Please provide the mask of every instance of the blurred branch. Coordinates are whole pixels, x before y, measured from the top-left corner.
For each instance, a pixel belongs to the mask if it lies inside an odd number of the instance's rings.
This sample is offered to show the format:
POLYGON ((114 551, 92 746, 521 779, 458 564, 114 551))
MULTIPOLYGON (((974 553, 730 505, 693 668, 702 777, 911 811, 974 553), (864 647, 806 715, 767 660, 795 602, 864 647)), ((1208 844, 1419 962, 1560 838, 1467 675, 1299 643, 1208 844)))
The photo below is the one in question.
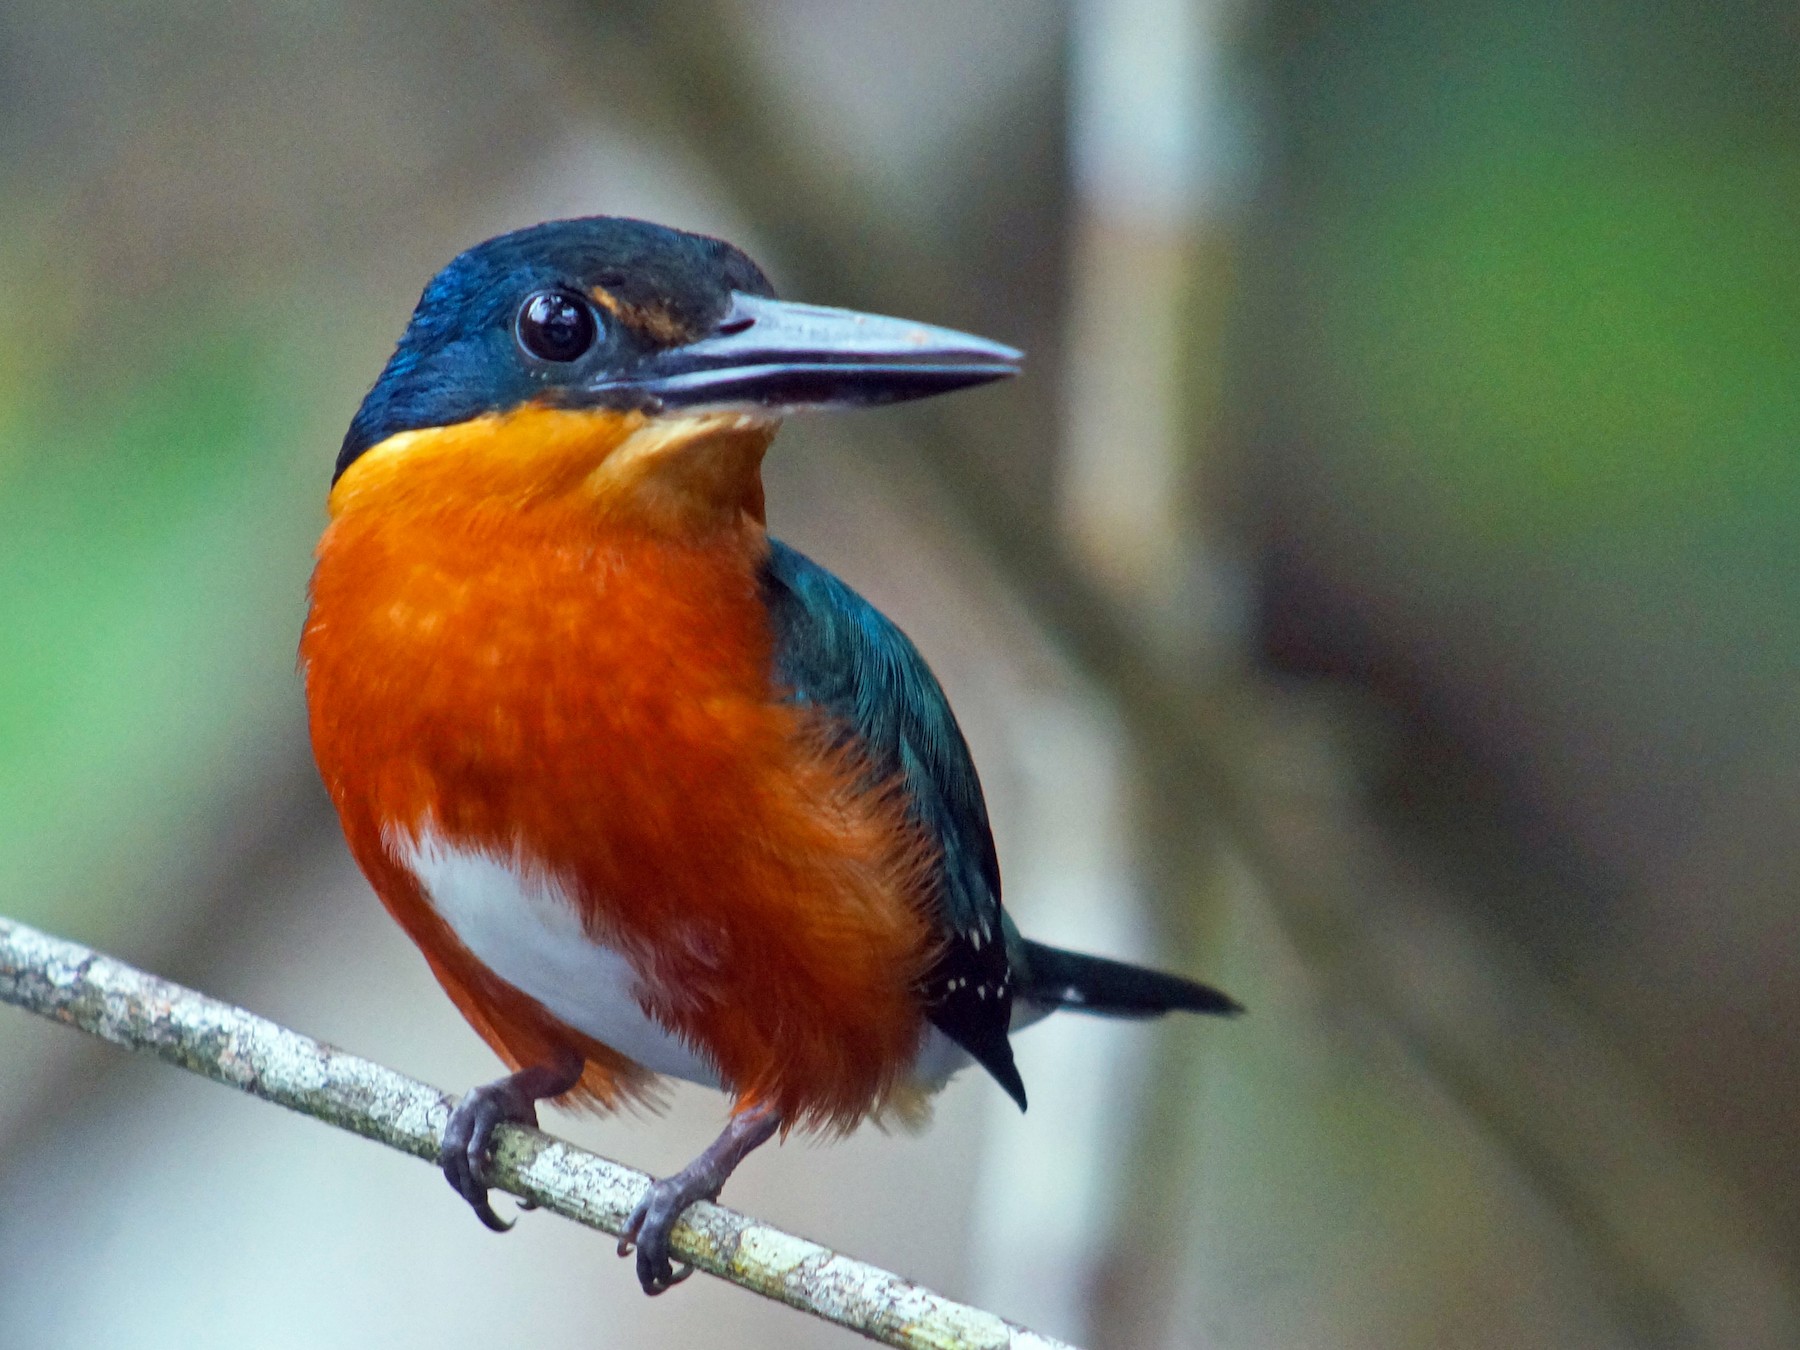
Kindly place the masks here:
MULTIPOLYGON (((0 999, 428 1161, 433 1161, 454 1100, 440 1091, 235 1007, 11 920, 0 918, 0 999)), ((911 1282, 711 1203, 693 1205, 674 1232, 676 1256, 722 1279, 892 1346, 918 1350, 1057 1350, 1063 1345, 984 1311, 949 1301, 911 1282)), ((523 1200, 617 1237, 651 1178, 534 1130, 504 1127, 491 1171, 496 1186, 523 1200)))

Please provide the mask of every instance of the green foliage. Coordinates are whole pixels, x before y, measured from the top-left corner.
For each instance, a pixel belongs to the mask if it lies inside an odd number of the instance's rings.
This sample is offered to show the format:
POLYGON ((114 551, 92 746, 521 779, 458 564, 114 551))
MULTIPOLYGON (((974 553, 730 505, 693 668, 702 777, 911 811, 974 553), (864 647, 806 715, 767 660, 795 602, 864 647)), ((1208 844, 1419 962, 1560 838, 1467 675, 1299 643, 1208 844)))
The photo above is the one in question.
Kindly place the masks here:
POLYGON ((1599 531, 1737 530, 1770 515, 1789 518, 1800 499, 1800 267, 1783 241, 1800 184, 1800 150, 1729 158, 1648 156, 1621 146, 1500 161, 1477 159, 1387 200, 1342 237, 1340 287, 1330 298, 1341 342, 1339 395, 1360 409, 1375 472, 1405 479, 1457 528, 1548 543, 1599 531))
POLYGON ((34 361, 35 382, 10 388, 0 486, 0 744, 0 881, 13 911, 90 933, 111 931, 107 913, 161 864, 228 773, 251 728, 290 714, 293 645, 298 626, 307 539, 317 519, 314 494, 295 508, 299 383, 284 375, 291 349, 261 319, 207 313, 202 306, 167 306, 152 314, 109 314, 104 341, 70 341, 55 362, 34 361))

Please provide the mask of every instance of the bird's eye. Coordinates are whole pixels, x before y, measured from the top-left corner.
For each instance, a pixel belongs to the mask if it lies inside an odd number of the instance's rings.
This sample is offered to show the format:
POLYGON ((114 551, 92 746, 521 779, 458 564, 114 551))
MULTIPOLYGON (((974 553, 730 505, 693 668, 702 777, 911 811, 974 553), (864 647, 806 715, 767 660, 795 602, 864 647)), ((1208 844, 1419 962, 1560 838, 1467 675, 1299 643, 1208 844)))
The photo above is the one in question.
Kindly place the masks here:
POLYGON ((564 363, 578 359, 593 346, 598 335, 598 325, 592 310, 582 298, 566 290, 548 290, 534 293, 522 305, 517 318, 517 337, 526 351, 545 361, 564 363))

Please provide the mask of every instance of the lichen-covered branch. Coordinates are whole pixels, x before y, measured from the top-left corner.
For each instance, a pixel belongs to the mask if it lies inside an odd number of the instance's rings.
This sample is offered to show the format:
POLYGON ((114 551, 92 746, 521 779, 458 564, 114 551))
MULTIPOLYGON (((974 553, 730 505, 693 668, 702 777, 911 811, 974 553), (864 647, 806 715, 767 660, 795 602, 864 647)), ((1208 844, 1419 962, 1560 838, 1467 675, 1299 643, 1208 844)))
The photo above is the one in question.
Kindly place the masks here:
MULTIPOLYGON (((433 1161, 454 1099, 436 1089, 225 1003, 5 918, 0 918, 0 999, 414 1155, 433 1161)), ((1061 1343, 719 1206, 697 1203, 674 1232, 674 1253, 697 1268, 891 1346, 930 1350, 1057 1350, 1061 1343)), ((648 1176, 533 1130, 502 1127, 492 1177, 498 1189, 615 1236, 650 1181, 648 1176)))

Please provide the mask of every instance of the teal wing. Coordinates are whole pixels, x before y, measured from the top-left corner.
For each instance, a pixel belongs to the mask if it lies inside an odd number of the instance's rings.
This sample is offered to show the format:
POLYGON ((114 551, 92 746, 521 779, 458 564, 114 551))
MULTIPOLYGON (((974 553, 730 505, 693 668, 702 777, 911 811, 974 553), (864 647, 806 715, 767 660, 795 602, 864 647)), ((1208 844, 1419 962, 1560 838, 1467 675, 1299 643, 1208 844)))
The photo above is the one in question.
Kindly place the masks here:
POLYGON ((867 761, 872 783, 898 782, 904 792, 909 816, 935 845, 937 854, 932 901, 943 944, 921 990, 930 1021, 983 1065, 1023 1109, 1027 1098, 1007 1039, 1015 984, 1002 908, 1000 874, 982 789, 965 741, 941 687, 915 646, 895 625, 841 580, 794 549, 773 539, 761 583, 776 637, 776 674, 795 701, 824 710, 867 761))

